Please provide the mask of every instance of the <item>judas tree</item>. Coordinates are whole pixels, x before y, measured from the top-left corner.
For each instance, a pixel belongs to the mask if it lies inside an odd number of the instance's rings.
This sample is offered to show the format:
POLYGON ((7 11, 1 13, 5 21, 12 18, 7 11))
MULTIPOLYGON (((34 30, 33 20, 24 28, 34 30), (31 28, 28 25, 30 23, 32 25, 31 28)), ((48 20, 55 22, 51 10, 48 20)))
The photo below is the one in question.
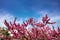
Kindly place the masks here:
POLYGON ((33 20, 33 18, 31 18, 28 20, 27 21, 23 22, 23 24, 20 24, 18 23, 18 24, 16 23, 16 18, 14 20, 13 24, 11 21, 9 24, 5 19, 4 24, 6 25, 8 33, 11 34, 7 37, 7 39, 11 38, 13 40, 13 39, 17 39, 17 40, 60 40, 60 28, 58 27, 58 29, 57 30, 54 29, 54 26, 52 26, 53 29, 51 29, 49 25, 55 24, 55 22, 50 22, 50 18, 47 16, 47 14, 44 17, 42 17, 42 21, 41 22, 37 22, 37 21, 33 20), (28 25, 31 25, 33 27, 28 29, 28 30, 25 28, 28 27, 28 25), (48 25, 48 24, 50 24, 48 25), (28 30, 30 30, 28 31, 28 30), (8 37, 10 37, 8 38, 8 37))

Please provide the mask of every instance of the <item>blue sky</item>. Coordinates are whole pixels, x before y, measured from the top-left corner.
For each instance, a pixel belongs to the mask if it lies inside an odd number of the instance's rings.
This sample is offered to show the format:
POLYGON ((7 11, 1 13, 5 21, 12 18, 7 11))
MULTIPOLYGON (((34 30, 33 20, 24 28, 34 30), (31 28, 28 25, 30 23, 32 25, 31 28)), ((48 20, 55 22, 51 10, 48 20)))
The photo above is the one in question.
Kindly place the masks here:
POLYGON ((37 17, 39 21, 41 18, 39 18, 47 13, 50 18, 52 18, 52 21, 57 21, 57 25, 60 21, 59 22, 60 18, 60 0, 0 0, 0 17, 2 20, 7 19, 8 20, 9 18, 9 20, 13 19, 15 17, 19 18, 17 19, 18 21, 21 17, 21 20, 30 18, 31 17, 35 19, 36 18, 37 20, 37 17), (4 17, 5 17, 5 18, 4 19, 4 17), (12 19, 10 19, 10 18, 11 18, 12 19))

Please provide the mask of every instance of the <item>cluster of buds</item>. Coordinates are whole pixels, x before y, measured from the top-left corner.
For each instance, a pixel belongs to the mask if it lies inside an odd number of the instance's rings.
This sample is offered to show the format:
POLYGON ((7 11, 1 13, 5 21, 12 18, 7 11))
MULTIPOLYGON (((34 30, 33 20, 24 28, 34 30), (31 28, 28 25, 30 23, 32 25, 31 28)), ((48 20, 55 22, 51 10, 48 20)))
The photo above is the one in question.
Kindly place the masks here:
POLYGON ((53 29, 50 28, 49 25, 46 24, 55 24, 55 22, 49 22, 50 21, 50 18, 48 18, 47 14, 42 18, 42 22, 37 22, 31 18, 25 22, 23 22, 23 24, 18 24, 16 23, 16 18, 14 20, 13 24, 12 22, 9 23, 5 20, 4 23, 7 26, 7 31, 8 31, 8 33, 11 35, 7 36, 7 39, 9 39, 9 38, 13 40, 13 39, 16 39, 16 40, 60 40, 60 28, 58 27, 58 29, 57 30, 54 29, 54 26, 52 26, 53 27, 53 29), (26 27, 28 27, 28 25, 31 25, 32 26, 32 28, 30 28, 30 30, 29 29, 27 30, 26 27), (8 38, 8 37, 10 37, 8 38), (28 30, 29 30, 29 31, 28 30))

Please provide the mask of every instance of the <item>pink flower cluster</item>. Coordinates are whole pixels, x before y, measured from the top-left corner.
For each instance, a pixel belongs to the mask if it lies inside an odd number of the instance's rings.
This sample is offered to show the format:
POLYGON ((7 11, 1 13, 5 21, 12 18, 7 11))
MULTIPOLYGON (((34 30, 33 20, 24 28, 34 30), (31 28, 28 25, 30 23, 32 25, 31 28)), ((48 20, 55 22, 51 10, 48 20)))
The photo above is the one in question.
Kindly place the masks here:
POLYGON ((16 23, 16 18, 15 18, 13 23, 11 22, 9 23, 5 20, 4 23, 7 27, 8 28, 8 31, 10 33, 10 37, 13 39, 14 37, 15 39, 20 39, 20 40, 60 40, 60 28, 58 27, 58 29, 56 30, 54 29, 54 26, 52 26, 53 29, 51 29, 48 24, 52 25, 51 24, 55 24, 55 22, 49 22, 50 21, 50 18, 48 18, 47 14, 44 17, 42 17, 42 22, 37 22, 31 18, 25 22, 23 22, 23 24, 18 24, 16 23), (28 29, 28 30, 26 28, 28 25, 31 25, 33 28, 32 28, 30 30, 28 29), (29 31, 28 30, 29 30, 29 31))

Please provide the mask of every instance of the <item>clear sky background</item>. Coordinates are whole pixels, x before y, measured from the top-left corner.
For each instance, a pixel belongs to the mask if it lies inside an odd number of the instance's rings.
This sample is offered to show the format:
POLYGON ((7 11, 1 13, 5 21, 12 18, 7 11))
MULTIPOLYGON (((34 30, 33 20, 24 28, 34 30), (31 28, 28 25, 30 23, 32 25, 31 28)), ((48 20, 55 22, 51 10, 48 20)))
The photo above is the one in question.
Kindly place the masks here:
POLYGON ((15 18, 13 17, 17 17, 17 21, 18 23, 22 23, 23 20, 26 20, 30 18, 31 17, 38 20, 39 22, 41 20, 42 16, 46 14, 46 12, 51 19, 51 21, 56 21, 57 22, 56 25, 60 25, 60 0, 0 0, 0 24, 1 26, 5 25, 3 23, 5 19, 9 21, 11 21, 15 18), (2 24, 3 24, 4 25, 2 25, 2 24))

